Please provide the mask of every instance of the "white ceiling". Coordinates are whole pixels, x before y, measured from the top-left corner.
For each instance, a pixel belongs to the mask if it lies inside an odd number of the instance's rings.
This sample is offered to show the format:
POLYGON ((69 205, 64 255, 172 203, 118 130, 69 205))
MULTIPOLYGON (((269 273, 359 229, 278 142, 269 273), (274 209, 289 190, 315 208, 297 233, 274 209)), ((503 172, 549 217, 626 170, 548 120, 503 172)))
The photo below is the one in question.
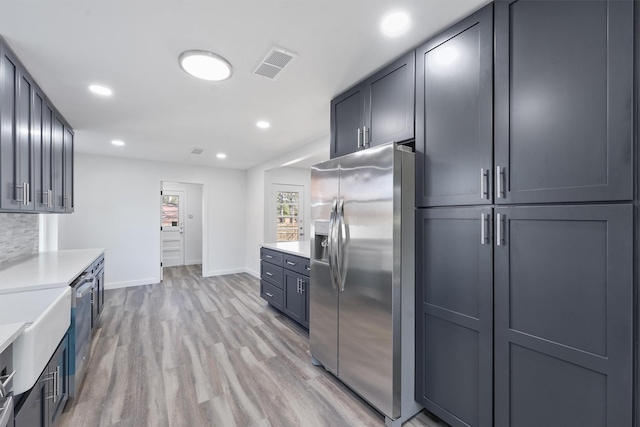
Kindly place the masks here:
POLYGON ((76 131, 76 151, 81 152, 155 160, 246 169, 329 134, 329 102, 331 98, 364 77, 488 2, 484 0, 225 0, 84 0, 80 1, 22 0, 0 0, 0 32, 36 80, 76 131), (232 78, 224 82, 203 82, 184 73, 177 64, 179 53, 190 49, 210 50, 226 58, 235 69, 232 78), (274 45, 300 55, 273 81, 253 74, 253 70, 274 45), (378 29, 383 14, 396 9, 408 10, 412 18, 412 29, 400 38, 388 39, 378 29), (114 90, 114 96, 107 99, 88 93, 87 86, 92 83, 106 84, 114 90), (273 126, 267 130, 258 129, 254 123, 260 119, 269 120, 273 126), (115 147, 110 144, 111 139, 124 139, 126 147, 115 147), (207 149, 201 156, 189 154, 193 146, 207 149), (223 162, 214 156, 223 151, 228 157, 223 162))

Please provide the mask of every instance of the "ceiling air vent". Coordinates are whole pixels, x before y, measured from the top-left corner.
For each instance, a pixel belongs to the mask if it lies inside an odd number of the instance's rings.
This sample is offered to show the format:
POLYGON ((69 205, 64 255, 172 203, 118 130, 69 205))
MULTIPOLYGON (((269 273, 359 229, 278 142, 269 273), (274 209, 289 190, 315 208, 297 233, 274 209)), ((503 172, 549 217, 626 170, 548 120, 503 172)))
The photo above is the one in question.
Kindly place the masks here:
POLYGON ((192 149, 191 154, 194 154, 199 155, 203 153, 204 152, 204 148, 197 148, 197 147, 192 149))
POLYGON ((282 49, 274 47, 267 55, 255 70, 253 73, 274 80, 279 74, 297 55, 282 49))

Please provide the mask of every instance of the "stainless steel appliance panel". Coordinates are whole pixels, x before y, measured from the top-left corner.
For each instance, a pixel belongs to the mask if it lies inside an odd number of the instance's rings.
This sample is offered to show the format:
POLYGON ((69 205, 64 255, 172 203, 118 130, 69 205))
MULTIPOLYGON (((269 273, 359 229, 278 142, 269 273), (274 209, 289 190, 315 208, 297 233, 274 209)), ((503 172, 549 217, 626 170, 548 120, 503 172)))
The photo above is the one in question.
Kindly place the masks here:
POLYGON ((399 305, 399 282, 394 286, 394 224, 399 228, 400 216, 394 217, 394 160, 395 148, 393 143, 344 156, 340 161, 340 192, 338 220, 338 239, 340 292, 339 297, 339 345, 338 376, 374 406, 392 419, 400 415, 400 404, 399 381, 399 358, 394 358, 394 350, 399 350, 399 323, 394 321, 394 304, 399 305))
POLYGON ((310 282, 311 286, 309 315, 310 325, 310 347, 312 356, 318 360, 326 369, 337 375, 338 370, 338 294, 330 271, 333 266, 328 257, 329 223, 333 223, 334 209, 337 202, 339 187, 339 170, 338 163, 334 161, 329 161, 311 167, 311 191, 313 196, 311 203, 311 215, 313 220, 311 226, 311 271, 310 282))

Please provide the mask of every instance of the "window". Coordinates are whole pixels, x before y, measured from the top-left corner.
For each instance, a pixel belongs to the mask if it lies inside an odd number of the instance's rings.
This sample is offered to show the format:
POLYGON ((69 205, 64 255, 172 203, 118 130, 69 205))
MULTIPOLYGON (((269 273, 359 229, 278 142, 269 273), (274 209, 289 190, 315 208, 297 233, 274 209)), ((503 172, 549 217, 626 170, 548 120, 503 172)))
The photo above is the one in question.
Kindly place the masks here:
POLYGON ((162 227, 179 226, 179 196, 175 195, 169 195, 163 196, 162 213, 162 227))
POLYGON ((276 231, 277 241, 295 241, 299 240, 299 210, 300 206, 299 201, 299 192, 278 191, 276 197, 276 231))

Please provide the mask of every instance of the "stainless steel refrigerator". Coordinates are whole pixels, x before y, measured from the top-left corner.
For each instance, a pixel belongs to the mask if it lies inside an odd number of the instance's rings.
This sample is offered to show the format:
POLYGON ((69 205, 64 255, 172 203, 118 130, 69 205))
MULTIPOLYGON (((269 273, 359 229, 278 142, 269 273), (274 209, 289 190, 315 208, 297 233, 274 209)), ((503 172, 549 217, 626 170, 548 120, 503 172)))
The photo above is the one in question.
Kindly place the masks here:
POLYGON ((311 242, 310 342, 313 363, 327 369, 384 415, 388 426, 398 426, 422 409, 414 400, 415 335, 414 224, 414 154, 405 147, 390 143, 357 152, 313 166, 311 174, 311 207, 312 219, 311 242))

